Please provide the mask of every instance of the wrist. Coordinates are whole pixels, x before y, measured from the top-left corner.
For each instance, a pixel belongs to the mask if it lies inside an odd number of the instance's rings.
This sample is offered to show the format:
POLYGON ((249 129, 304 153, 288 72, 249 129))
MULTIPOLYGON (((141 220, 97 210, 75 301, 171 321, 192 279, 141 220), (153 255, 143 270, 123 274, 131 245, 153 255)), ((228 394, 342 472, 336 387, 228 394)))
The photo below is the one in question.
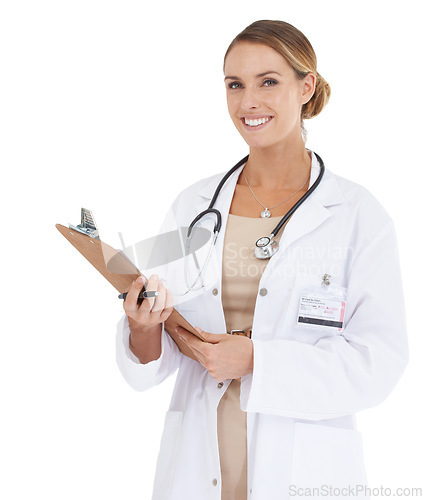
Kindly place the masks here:
POLYGON ((132 324, 132 326, 130 322, 129 326, 130 332, 130 336, 134 337, 135 338, 149 336, 153 334, 161 332, 162 328, 162 323, 157 324, 152 326, 149 326, 137 324, 132 324))
POLYGON ((254 369, 254 349, 253 342, 251 342, 251 354, 250 361, 248 369, 250 371, 247 373, 253 373, 254 369))
POLYGON ((139 360, 141 364, 145 364, 160 357, 161 349, 161 342, 162 322, 151 327, 147 327, 143 325, 134 325, 130 326, 130 332, 128 341, 130 350, 139 360))

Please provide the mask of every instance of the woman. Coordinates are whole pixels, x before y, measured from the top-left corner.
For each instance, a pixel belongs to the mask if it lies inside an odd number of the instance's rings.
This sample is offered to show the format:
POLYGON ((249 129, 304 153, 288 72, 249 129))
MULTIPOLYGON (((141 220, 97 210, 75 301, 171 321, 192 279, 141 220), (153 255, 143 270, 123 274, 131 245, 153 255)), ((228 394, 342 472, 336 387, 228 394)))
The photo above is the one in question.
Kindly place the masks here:
MULTIPOLYGON (((136 300, 144 281, 133 283, 124 306, 126 315, 118 327, 118 363, 125 378, 135 389, 143 391, 159 383, 179 368, 171 404, 166 416, 155 481, 153 499, 285 499, 305 493, 305 488, 320 488, 316 496, 339 497, 331 488, 359 488, 349 494, 357 498, 366 484, 360 433, 356 429, 354 412, 383 402, 398 380, 408 360, 403 303, 394 228, 384 209, 365 189, 326 170, 323 175, 320 158, 304 147, 303 120, 318 115, 330 97, 330 87, 317 71, 315 54, 307 38, 293 26, 279 21, 258 21, 249 26, 232 41, 225 56, 224 69, 229 115, 249 147, 249 158, 237 166, 220 192, 214 206, 222 213, 222 227, 205 277, 208 285, 180 299, 176 309, 209 340, 205 343, 180 326, 177 333, 193 357, 184 356, 163 327, 177 297, 171 293, 177 285, 179 269, 165 273, 169 288, 155 274, 149 278, 147 289, 161 292, 154 304, 150 298, 138 306, 136 300), (316 182, 316 186, 274 238, 281 246, 270 259, 260 260, 254 254, 256 240, 273 232, 276 225, 316 182)), ((170 212, 175 227, 185 227, 208 206, 223 175, 219 174, 188 187, 175 201, 170 212)))

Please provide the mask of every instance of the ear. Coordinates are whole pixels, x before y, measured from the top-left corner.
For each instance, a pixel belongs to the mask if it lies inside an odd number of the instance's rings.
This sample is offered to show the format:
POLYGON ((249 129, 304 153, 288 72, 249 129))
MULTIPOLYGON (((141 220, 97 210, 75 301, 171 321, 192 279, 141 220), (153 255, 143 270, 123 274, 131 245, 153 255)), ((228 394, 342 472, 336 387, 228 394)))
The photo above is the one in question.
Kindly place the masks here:
POLYGON ((308 73, 301 81, 301 92, 302 104, 306 104, 312 97, 314 95, 316 84, 317 78, 315 74, 313 73, 308 73))

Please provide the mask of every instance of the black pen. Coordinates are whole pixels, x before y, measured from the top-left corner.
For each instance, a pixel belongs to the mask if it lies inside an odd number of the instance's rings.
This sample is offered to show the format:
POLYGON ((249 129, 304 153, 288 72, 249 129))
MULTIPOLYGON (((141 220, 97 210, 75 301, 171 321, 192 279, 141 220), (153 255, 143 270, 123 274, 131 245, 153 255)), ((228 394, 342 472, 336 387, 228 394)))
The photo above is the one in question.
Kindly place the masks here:
MULTIPOLYGON (((140 297, 147 298, 152 298, 158 296, 160 292, 156 291, 145 291, 141 293, 140 292, 139 299, 140 297)), ((124 292, 126 293, 119 294, 118 298, 121 299, 125 300, 127 295, 127 292, 124 292)))

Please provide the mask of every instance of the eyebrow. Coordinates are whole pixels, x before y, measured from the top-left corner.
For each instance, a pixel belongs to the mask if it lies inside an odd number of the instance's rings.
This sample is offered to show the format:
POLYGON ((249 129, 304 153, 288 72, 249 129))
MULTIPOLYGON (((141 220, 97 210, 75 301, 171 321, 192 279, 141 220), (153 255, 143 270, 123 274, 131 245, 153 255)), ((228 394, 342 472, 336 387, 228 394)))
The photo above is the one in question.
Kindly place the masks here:
MULTIPOLYGON (((256 78, 260 78, 269 74, 276 74, 280 76, 281 76, 278 72, 274 71, 267 71, 256 75, 256 78)), ((224 80, 230 79, 233 80, 239 80, 240 78, 236 76, 226 76, 224 80)))

